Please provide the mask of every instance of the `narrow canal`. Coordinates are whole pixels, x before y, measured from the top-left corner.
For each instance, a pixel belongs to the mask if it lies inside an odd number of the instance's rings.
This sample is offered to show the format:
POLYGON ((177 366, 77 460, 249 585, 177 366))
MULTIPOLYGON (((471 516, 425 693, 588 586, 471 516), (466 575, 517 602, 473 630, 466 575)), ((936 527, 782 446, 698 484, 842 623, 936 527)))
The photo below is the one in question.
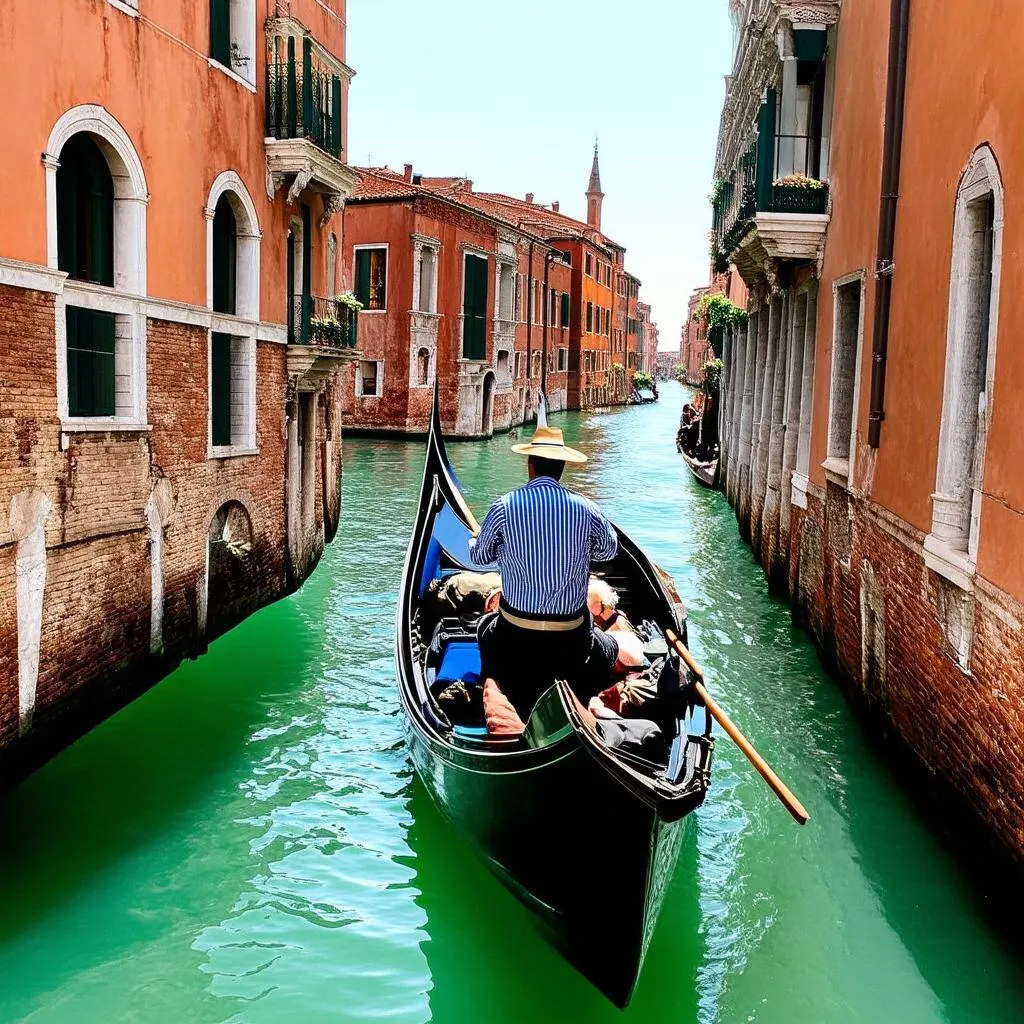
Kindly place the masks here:
MULTIPOLYGON (((683 392, 668 384, 660 406, 558 418, 569 439, 594 457, 575 477, 675 577, 691 613, 691 638, 723 703, 808 806, 814 820, 799 831, 727 740, 720 739, 712 795, 693 821, 634 1002, 624 1015, 605 1003, 534 934, 527 913, 499 887, 440 819, 408 767, 397 709, 391 654, 394 596, 421 471, 421 444, 346 441, 342 534, 302 593, 260 613, 36 774, 0 805, 0 1020, 44 1022, 316 1021, 481 1022, 603 1021, 814 1024, 1020 1021, 1024 1004, 1024 971, 987 928, 957 869, 919 820, 912 803, 874 760, 834 685, 781 603, 771 600, 722 496, 697 489, 674 452, 673 435, 683 392)), ((453 447, 453 461, 477 510, 520 479, 524 467, 503 438, 453 447)), ((608 889, 594 898, 615 900, 615 864, 608 865, 608 889)))

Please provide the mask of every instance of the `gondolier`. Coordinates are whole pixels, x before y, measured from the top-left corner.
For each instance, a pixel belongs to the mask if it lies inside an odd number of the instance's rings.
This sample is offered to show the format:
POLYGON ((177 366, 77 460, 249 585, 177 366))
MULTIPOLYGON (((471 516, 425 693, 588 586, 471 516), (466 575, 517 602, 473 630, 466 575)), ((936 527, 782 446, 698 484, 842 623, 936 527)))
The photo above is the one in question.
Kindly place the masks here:
POLYGON ((558 678, 586 691, 583 679, 593 677, 598 692, 615 662, 617 650, 614 641, 594 629, 586 601, 591 563, 611 561, 619 550, 615 529, 593 502, 561 486, 560 480, 566 464, 585 464, 587 456, 565 444, 561 430, 546 425, 542 419, 529 443, 513 445, 512 451, 527 456, 529 483, 499 498, 488 513, 475 545, 473 558, 481 565, 497 564, 502 578, 502 595, 498 613, 482 621, 479 638, 483 679, 496 680, 522 720, 526 721, 537 699, 558 678))

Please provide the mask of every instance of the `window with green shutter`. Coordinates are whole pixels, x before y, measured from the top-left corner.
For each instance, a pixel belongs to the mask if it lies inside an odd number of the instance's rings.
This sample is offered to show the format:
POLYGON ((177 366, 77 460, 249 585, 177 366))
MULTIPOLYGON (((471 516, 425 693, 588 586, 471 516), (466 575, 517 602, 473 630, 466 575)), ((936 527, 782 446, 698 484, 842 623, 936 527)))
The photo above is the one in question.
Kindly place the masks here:
POLYGON ((114 197, 113 182, 108 164, 93 138, 88 133, 78 133, 68 140, 60 153, 60 166, 56 174, 57 209, 58 267, 71 278, 108 286, 113 286, 113 225, 114 197))
POLYGON ((217 204, 213 221, 213 309, 218 313, 236 314, 237 225, 228 195, 222 195, 217 204))
POLYGON ((68 413, 73 417, 115 416, 115 317, 113 313, 76 307, 68 305, 66 312, 68 389, 68 413))
POLYGON ((210 56, 225 67, 231 67, 230 38, 230 0, 210 0, 210 56))
POLYGON ((561 297, 561 326, 565 328, 570 326, 570 295, 567 293, 563 293, 561 297))
POLYGON ((211 373, 210 377, 211 397, 211 441, 214 446, 228 446, 232 444, 231 416, 232 383, 231 366, 231 335, 214 332, 211 341, 211 373))
POLYGON ((362 304, 365 310, 386 310, 387 278, 387 249, 383 247, 368 247, 355 250, 355 296, 362 304))
POLYGON ((593 332, 593 324, 594 308, 593 303, 588 301, 587 303, 586 320, 586 330, 589 334, 593 332))
POLYGON ((465 259, 463 312, 464 316, 463 335, 463 358, 481 360, 486 359, 486 330, 488 295, 488 262, 486 258, 467 253, 465 259))

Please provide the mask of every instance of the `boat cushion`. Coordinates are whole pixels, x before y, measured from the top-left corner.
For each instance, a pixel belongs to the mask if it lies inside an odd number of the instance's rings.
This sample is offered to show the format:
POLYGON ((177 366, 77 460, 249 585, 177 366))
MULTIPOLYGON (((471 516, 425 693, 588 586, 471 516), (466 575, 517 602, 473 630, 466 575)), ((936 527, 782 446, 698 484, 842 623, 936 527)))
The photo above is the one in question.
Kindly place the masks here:
POLYGON ((476 643, 467 641, 449 643, 446 648, 436 675, 437 681, 448 680, 462 680, 466 682, 480 682, 481 661, 479 649, 476 643))

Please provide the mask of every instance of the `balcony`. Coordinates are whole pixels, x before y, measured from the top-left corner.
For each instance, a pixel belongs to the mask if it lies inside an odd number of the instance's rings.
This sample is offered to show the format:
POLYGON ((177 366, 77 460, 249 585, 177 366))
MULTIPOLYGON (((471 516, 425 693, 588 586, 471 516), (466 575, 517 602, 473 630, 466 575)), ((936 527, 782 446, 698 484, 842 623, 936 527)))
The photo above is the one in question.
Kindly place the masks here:
POLYGON ((772 280, 780 262, 818 262, 822 255, 829 217, 829 183, 818 179, 821 145, 820 138, 808 135, 780 135, 775 132, 776 99, 771 88, 759 114, 753 140, 726 177, 717 183, 714 201, 712 260, 719 273, 733 263, 750 287, 763 275, 772 280))
POLYGON ((266 68, 265 123, 265 147, 272 195, 289 180, 288 203, 295 203, 303 191, 320 192, 324 197, 324 211, 321 226, 340 209, 344 198, 351 193, 356 180, 355 175, 343 162, 342 129, 342 78, 314 58, 312 39, 307 35, 302 40, 301 62, 296 59, 296 38, 288 35, 285 44, 286 58, 270 61, 266 68))
POLYGON ((346 364, 360 358, 356 349, 358 315, 357 310, 336 300, 310 295, 295 295, 289 303, 287 361, 288 376, 298 391, 317 391, 346 364))

